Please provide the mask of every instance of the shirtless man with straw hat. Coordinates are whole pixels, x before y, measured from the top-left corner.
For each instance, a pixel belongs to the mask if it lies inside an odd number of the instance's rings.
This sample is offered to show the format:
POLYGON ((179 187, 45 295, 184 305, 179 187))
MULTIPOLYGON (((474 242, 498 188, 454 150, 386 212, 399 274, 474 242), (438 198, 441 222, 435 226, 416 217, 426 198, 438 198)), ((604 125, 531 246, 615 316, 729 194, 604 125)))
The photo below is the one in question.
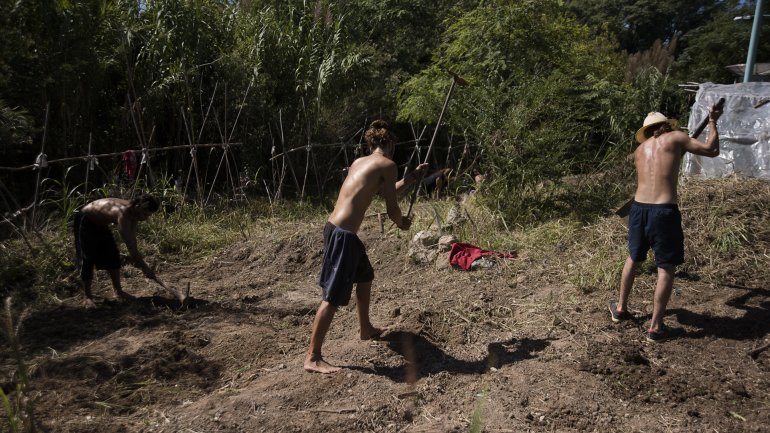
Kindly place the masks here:
POLYGON ((649 248, 654 251, 658 275, 654 297, 652 318, 646 337, 648 341, 657 342, 681 334, 681 329, 667 327, 662 320, 672 291, 675 267, 684 262, 684 239, 681 222, 681 216, 677 204, 677 184, 681 160, 685 152, 708 157, 718 156, 720 151, 717 127, 717 121, 723 111, 715 105, 710 111, 708 124, 709 134, 705 143, 691 137, 677 128, 677 121, 657 112, 650 112, 635 137, 640 144, 634 153, 638 185, 629 215, 628 241, 629 255, 622 271, 618 303, 610 302, 609 307, 612 321, 616 323, 634 318, 628 311, 628 301, 638 264, 645 261, 649 248))

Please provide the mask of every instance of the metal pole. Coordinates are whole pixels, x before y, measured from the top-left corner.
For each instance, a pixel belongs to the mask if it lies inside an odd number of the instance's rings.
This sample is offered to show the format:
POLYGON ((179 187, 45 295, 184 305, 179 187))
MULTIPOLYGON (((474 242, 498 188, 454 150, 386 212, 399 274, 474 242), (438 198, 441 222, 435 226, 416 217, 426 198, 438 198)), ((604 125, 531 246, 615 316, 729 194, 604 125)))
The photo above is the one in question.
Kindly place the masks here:
POLYGON ((757 49, 759 42, 761 26, 762 24, 763 0, 757 0, 756 4, 755 13, 753 19, 753 23, 748 52, 744 73, 744 83, 752 81, 752 79, 754 72, 757 49))

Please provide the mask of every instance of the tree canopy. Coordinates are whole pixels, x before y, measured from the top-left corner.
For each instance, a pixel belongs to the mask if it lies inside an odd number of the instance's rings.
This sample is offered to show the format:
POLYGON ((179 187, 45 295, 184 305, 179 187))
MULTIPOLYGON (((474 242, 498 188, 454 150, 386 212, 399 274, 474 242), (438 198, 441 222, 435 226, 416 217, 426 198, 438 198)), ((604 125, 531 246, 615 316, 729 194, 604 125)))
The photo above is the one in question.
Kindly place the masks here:
MULTIPOLYGON (((733 16, 753 13, 753 1, 633 0, 505 0, 431 2, 423 0, 151 0, 82 0, 30 1, 0 0, 0 153, 6 166, 28 164, 39 150, 45 125, 48 157, 82 155, 90 139, 96 152, 113 152, 150 143, 154 146, 232 140, 243 143, 239 160, 267 178, 272 177, 270 158, 281 151, 316 143, 351 140, 366 122, 378 117, 394 120, 396 129, 408 130, 408 123, 434 126, 453 72, 465 77, 471 85, 457 90, 439 140, 464 143, 463 153, 441 155, 447 161, 476 160, 475 170, 493 174, 499 198, 505 191, 522 190, 570 176, 591 172, 629 149, 633 130, 648 110, 686 117, 689 98, 676 84, 691 81, 731 82, 734 78, 723 66, 744 61, 751 24, 732 20, 733 16)), ((766 25, 759 49, 759 62, 770 56, 770 35, 766 25)), ((163 162, 170 171, 185 161, 178 155, 163 162)), ((332 164, 334 152, 319 153, 319 164, 332 164)))

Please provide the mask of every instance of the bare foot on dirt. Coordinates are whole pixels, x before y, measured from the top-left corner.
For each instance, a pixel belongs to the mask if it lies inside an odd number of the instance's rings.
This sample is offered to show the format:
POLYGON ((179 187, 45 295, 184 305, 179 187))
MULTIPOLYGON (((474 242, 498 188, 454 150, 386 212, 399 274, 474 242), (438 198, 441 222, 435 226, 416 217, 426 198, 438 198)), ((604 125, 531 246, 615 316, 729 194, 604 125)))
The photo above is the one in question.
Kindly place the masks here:
POLYGON ((83 302, 84 307, 89 309, 96 308, 96 305, 92 298, 86 298, 83 302))
POLYGON ((307 358, 304 363, 304 367, 305 371, 310 372, 326 374, 337 373, 342 368, 333 366, 321 358, 320 357, 314 360, 307 358))
POLYGON ((365 340, 376 339, 381 337, 389 331, 390 327, 382 328, 377 328, 372 326, 367 329, 362 328, 360 331, 360 339, 365 340))
POLYGON ((189 282, 184 293, 181 291, 177 292, 178 296, 177 296, 180 302, 181 306, 185 306, 189 303, 190 299, 190 287, 189 282))

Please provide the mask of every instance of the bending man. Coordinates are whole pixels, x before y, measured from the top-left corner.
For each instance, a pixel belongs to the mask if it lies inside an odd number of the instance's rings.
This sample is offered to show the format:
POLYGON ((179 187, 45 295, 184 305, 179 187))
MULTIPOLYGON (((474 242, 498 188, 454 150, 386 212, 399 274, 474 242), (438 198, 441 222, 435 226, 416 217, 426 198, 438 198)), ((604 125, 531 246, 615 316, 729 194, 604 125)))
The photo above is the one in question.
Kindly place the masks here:
POLYGON ((94 306, 91 290, 94 267, 108 271, 111 278, 115 296, 119 299, 133 299, 132 296, 122 291, 120 279, 120 260, 119 251, 109 225, 116 224, 134 263, 148 278, 155 279, 155 273, 146 263, 137 248, 137 223, 145 220, 158 210, 159 202, 152 196, 140 196, 130 201, 117 198, 104 198, 93 201, 84 206, 75 216, 74 235, 78 263, 87 306, 94 306))

